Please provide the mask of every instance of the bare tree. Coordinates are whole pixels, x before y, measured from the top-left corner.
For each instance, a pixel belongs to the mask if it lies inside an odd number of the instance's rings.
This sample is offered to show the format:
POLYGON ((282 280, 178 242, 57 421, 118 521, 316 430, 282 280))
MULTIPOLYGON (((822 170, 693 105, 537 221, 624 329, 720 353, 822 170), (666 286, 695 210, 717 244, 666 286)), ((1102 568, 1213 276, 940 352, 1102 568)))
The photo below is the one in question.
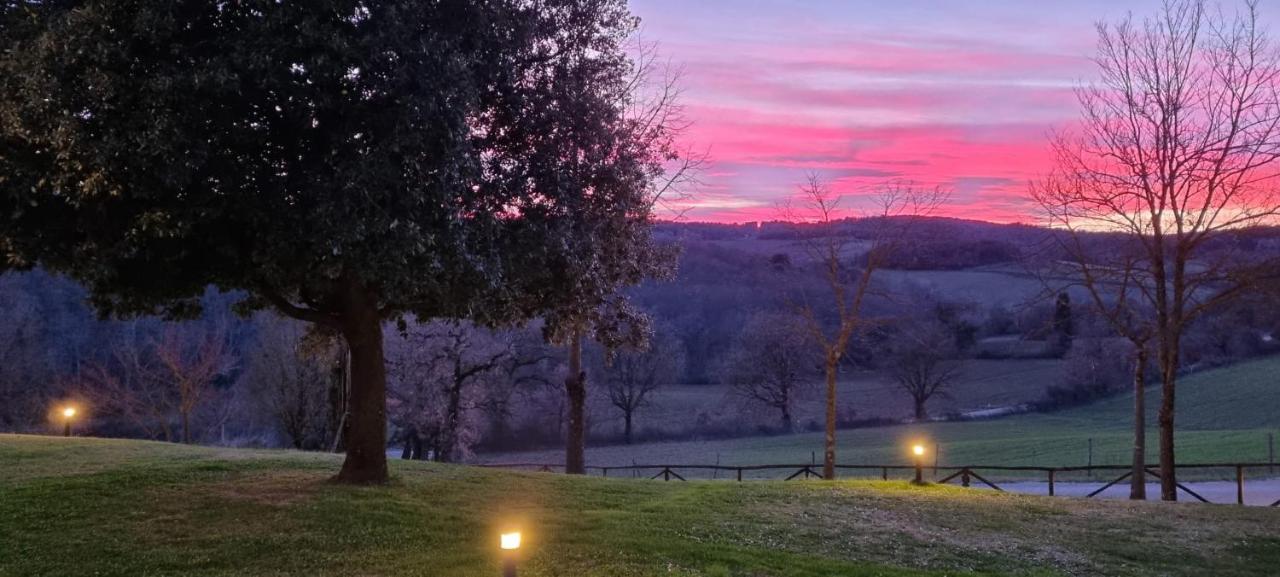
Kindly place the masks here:
POLYGON ((1059 237, 1059 247, 1065 258, 1049 267, 1047 278, 1056 279, 1070 278, 1072 286, 1082 287, 1088 295, 1092 311, 1105 322, 1114 333, 1128 341, 1132 348, 1131 377, 1134 394, 1133 417, 1133 444, 1130 480, 1130 500, 1146 500, 1146 395, 1150 345, 1156 332, 1156 318, 1144 298, 1150 277, 1144 264, 1146 258, 1145 251, 1131 239, 1091 238, 1071 234, 1059 237), (1103 254, 1110 255, 1104 259, 1094 257, 1103 254))
POLYGON ((804 326, 793 317, 773 314, 760 314, 751 318, 744 326, 722 371, 722 379, 732 387, 733 394, 748 402, 777 411, 781 428, 789 433, 795 430, 794 410, 797 403, 810 396, 819 363, 804 326))
POLYGON ((948 396, 948 390, 962 375, 963 362, 956 358, 958 354, 955 344, 955 336, 937 321, 914 319, 909 319, 895 327, 883 349, 887 372, 895 384, 912 398, 916 422, 928 419, 927 403, 932 398, 948 396))
POLYGON ((78 375, 78 387, 98 407, 127 421, 151 438, 188 443, 195 441, 191 422, 214 395, 212 388, 216 380, 227 373, 231 362, 226 333, 220 326, 209 327, 203 324, 166 324, 159 328, 159 336, 148 336, 148 327, 137 321, 125 324, 114 340, 109 358, 86 363, 78 375), (179 424, 176 432, 172 426, 175 420, 179 424))
POLYGON ((650 405, 652 394, 662 386, 672 384, 681 372, 683 363, 683 349, 674 337, 663 335, 652 338, 646 350, 621 352, 607 364, 603 371, 608 402, 622 413, 624 424, 624 439, 627 444, 632 443, 634 417, 638 411, 650 405))
MULTIPOLYGON (((489 422, 488 433, 491 439, 501 441, 508 436, 512 420, 515 416, 515 404, 518 396, 528 397, 535 389, 546 390, 561 397, 563 392, 558 383, 553 383, 551 377, 552 372, 551 363, 555 359, 538 330, 525 327, 503 334, 510 352, 497 371, 479 405, 480 409, 487 415, 489 422)), ((556 424, 560 423, 560 413, 556 412, 556 424)))
POLYGON ((177 399, 166 381, 159 378, 160 368, 148 349, 146 337, 139 321, 125 323, 112 340, 108 358, 86 361, 77 376, 77 387, 102 414, 119 417, 138 429, 149 438, 170 441, 174 440, 171 417, 177 412, 177 399))
POLYGON ((158 378, 168 384, 176 394, 176 407, 181 429, 181 440, 184 444, 193 442, 191 424, 193 416, 213 396, 212 386, 218 377, 226 373, 232 360, 229 354, 226 333, 220 326, 207 330, 184 330, 171 325, 164 328, 160 337, 153 341, 152 348, 159 370, 158 378))
POLYGON ((32 416, 42 414, 41 408, 49 403, 45 397, 56 392, 44 389, 41 385, 54 379, 50 356, 44 343, 47 338, 43 333, 48 330, 37 300, 31 295, 11 285, 15 283, 5 283, 5 299, 0 304, 0 431, 22 431, 36 424, 32 416))
POLYGON ((249 353, 244 378, 287 438, 291 446, 300 450, 314 450, 323 448, 330 436, 331 374, 328 361, 312 347, 307 326, 292 320, 272 318, 263 313, 260 317, 258 336, 254 349, 249 353))
POLYGON ((863 306, 870 291, 873 276, 902 240, 913 217, 930 213, 948 197, 941 189, 921 189, 907 183, 892 183, 881 187, 870 195, 875 202, 875 211, 863 217, 862 222, 869 225, 865 238, 856 238, 837 227, 843 219, 840 198, 817 175, 811 175, 799 191, 803 201, 800 213, 784 207, 788 219, 808 222, 817 227, 817 233, 807 238, 804 244, 810 258, 816 262, 829 293, 826 306, 819 308, 806 298, 797 308, 822 355, 826 381, 825 431, 823 477, 829 480, 835 479, 837 403, 837 382, 841 362, 855 333, 864 326, 863 306), (865 243, 860 266, 854 266, 852 251, 858 243, 865 243))
POLYGON ((1210 251, 1215 241, 1242 227, 1270 222, 1277 213, 1277 198, 1272 184, 1280 151, 1280 56, 1260 22, 1257 1, 1248 1, 1238 15, 1209 11, 1202 0, 1170 0, 1157 15, 1139 23, 1127 18, 1113 25, 1099 23, 1097 63, 1101 79, 1077 91, 1083 115, 1079 130, 1054 139, 1058 171, 1035 186, 1035 195, 1053 227, 1066 231, 1060 238, 1078 275, 1099 301, 1105 284, 1128 278, 1135 298, 1151 311, 1150 330, 1163 384, 1159 415, 1161 498, 1176 501, 1174 434, 1177 381, 1182 337, 1187 327, 1207 311, 1242 294, 1255 284, 1260 266, 1224 243, 1210 251), (1091 251, 1080 239, 1082 231, 1108 231, 1128 237, 1125 251, 1091 251))
POLYGON ((400 427, 405 443, 404 459, 425 459, 429 454, 441 462, 455 462, 464 457, 478 438, 477 412, 485 393, 485 385, 499 372, 510 355, 509 346, 484 330, 465 322, 440 321, 413 327, 397 339, 393 339, 389 361, 393 385, 389 405, 392 409, 392 422, 400 427))

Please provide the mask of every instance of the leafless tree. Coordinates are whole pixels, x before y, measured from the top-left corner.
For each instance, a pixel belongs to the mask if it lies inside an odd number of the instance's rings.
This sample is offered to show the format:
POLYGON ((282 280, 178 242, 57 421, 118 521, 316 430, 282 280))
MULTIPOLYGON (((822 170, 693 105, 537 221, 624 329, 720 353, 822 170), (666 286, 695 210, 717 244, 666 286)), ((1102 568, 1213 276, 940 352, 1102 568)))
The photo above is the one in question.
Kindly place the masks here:
POLYGON ((429 455, 441 462, 455 462, 465 456, 478 437, 477 410, 485 393, 485 386, 502 368, 511 353, 509 346, 485 330, 464 322, 439 321, 421 325, 411 326, 405 334, 391 340, 389 360, 393 385, 389 401, 393 423, 400 427, 406 443, 404 458, 425 459, 429 455))
MULTIPOLYGON (((1280 155, 1280 56, 1259 20, 1257 1, 1246 2, 1238 14, 1210 11, 1202 0, 1168 1, 1157 15, 1138 23, 1129 17, 1115 24, 1098 24, 1098 81, 1077 90, 1083 115, 1078 130, 1056 137, 1057 171, 1034 186, 1034 193, 1069 256, 1066 263, 1090 290, 1096 304, 1103 302, 1109 286, 1125 283, 1133 298, 1151 312, 1150 318, 1132 323, 1134 308, 1118 297, 1107 306, 1135 330, 1138 345, 1151 338, 1162 379, 1162 396, 1159 414, 1162 499, 1176 500, 1174 435, 1176 390, 1182 337, 1187 327, 1207 311, 1241 295, 1255 285, 1260 271, 1269 269, 1223 243, 1213 244, 1239 228, 1274 221, 1278 205, 1273 181, 1280 155), (1124 251, 1092 251, 1079 232, 1107 231, 1128 237, 1124 251)), ((1135 459, 1141 451, 1141 438, 1135 444, 1135 459)), ((1142 356, 1147 347, 1134 348, 1142 356)))
POLYGON ((870 226, 867 238, 856 239, 838 227, 844 219, 840 196, 816 175, 811 175, 800 190, 801 204, 799 211, 784 206, 784 213, 789 219, 808 222, 817 227, 817 233, 807 238, 804 244, 810 258, 816 262, 829 293, 826 298, 826 306, 819 307, 806 297, 796 308, 822 354, 826 383, 824 458, 823 477, 830 480, 835 478, 837 405, 837 382, 841 362, 855 333, 865 325, 863 306, 871 289, 873 276, 903 239, 915 217, 931 213, 949 197, 941 188, 919 188, 909 183, 892 183, 882 186, 868 195, 874 202, 874 209, 864 214, 863 223, 870 226), (853 265, 855 248, 863 248, 860 266, 853 265))
POLYGON ((927 403, 933 398, 944 397, 962 374, 963 361, 957 358, 954 336, 936 321, 911 319, 897 325, 883 349, 884 357, 888 374, 895 384, 912 398, 916 422, 928 419, 927 403))
POLYGON ((1130 478, 1130 500, 1146 500, 1146 394, 1150 347, 1157 330, 1156 318, 1144 297, 1150 277, 1145 266, 1145 251, 1131 241, 1118 243, 1111 239, 1085 238, 1073 234, 1059 239, 1064 259, 1048 267, 1047 279, 1072 279, 1070 285, 1082 287, 1088 295, 1090 308, 1114 333, 1128 341, 1132 349, 1131 378, 1134 392, 1132 468, 1130 478), (1104 259, 1094 257, 1103 254, 1110 255, 1104 259))
POLYGON ((296 321, 272 318, 263 313, 260 317, 258 336, 254 347, 249 354, 244 379, 267 410, 295 449, 322 449, 330 436, 330 400, 332 375, 327 360, 309 345, 308 327, 296 321))
MULTIPOLYGON (((488 434, 495 439, 505 439, 508 434, 512 419, 516 417, 516 405, 519 398, 527 399, 540 390, 563 398, 563 390, 558 383, 552 382, 554 356, 540 334, 540 328, 524 327, 503 333, 502 337, 506 342, 510 353, 502 362, 494 377, 489 382, 486 393, 479 401, 479 407, 487 416, 489 421, 488 434)), ((559 424, 561 415, 557 411, 555 423, 559 424)))
POLYGON ((662 386, 672 384, 680 373, 683 363, 683 349, 678 341, 667 334, 653 337, 645 351, 620 351, 602 371, 608 402, 622 413, 624 424, 624 439, 627 444, 632 443, 634 417, 638 411, 650 405, 653 393, 662 386))
POLYGON ((41 408, 48 405, 47 396, 57 392, 45 389, 43 385, 53 380, 53 370, 43 343, 42 333, 46 330, 44 319, 40 316, 39 303, 30 295, 13 287, 5 292, 7 298, 0 305, 0 431, 22 431, 37 424, 33 416, 42 414, 41 408))
POLYGON ((175 437, 170 419, 177 411, 177 400, 167 382, 157 377, 160 371, 158 364, 148 350, 147 339, 138 321, 133 321, 124 325, 110 344, 110 352, 108 358, 86 362, 77 376, 76 388, 89 399, 98 413, 120 417, 143 432, 148 438, 173 441, 175 437))
POLYGON ((219 326, 208 327, 202 324, 167 324, 160 328, 158 336, 149 336, 147 328, 137 321, 125 324, 112 343, 109 358, 86 363, 79 374, 77 387, 103 412, 121 417, 144 432, 148 437, 170 441, 193 442, 192 420, 213 395, 212 384, 230 368, 231 359, 225 331, 219 326), (177 432, 172 426, 175 420, 179 423, 177 432))
POLYGON ((781 428, 789 433, 795 430, 794 410, 797 403, 809 397, 814 386, 819 362, 804 326, 793 317, 777 314, 760 314, 753 317, 745 324, 723 369, 721 378, 731 386, 734 395, 748 402, 777 411, 781 428))
POLYGON ((157 377, 175 392, 177 401, 175 407, 179 417, 182 443, 193 443, 191 424, 193 416, 213 395, 212 387, 216 379, 227 372, 232 361, 225 331, 220 327, 204 330, 169 325, 164 328, 160 336, 153 341, 152 348, 159 371, 157 377))

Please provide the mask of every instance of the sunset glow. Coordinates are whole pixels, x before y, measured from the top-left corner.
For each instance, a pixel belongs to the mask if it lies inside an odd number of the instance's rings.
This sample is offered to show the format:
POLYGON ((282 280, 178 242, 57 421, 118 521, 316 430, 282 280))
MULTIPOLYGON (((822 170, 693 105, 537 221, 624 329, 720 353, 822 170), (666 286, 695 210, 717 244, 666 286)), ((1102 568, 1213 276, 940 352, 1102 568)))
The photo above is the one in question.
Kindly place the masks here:
POLYGON ((1049 168, 1048 136, 1078 117, 1074 88, 1093 74, 1094 22, 1152 10, 1159 3, 1149 0, 1075 2, 1058 6, 1009 0, 941 2, 910 0, 889 3, 827 0, 804 3, 804 11, 783 0, 680 2, 673 0, 637 0, 632 7, 644 20, 644 36, 683 69, 684 102, 694 124, 686 141, 709 150, 712 164, 696 197, 686 206, 685 219, 741 223, 778 218, 777 206, 811 170, 829 180, 838 193, 853 193, 888 180, 905 180, 949 187, 955 193, 942 215, 1004 222, 1034 220, 1026 183, 1049 168))

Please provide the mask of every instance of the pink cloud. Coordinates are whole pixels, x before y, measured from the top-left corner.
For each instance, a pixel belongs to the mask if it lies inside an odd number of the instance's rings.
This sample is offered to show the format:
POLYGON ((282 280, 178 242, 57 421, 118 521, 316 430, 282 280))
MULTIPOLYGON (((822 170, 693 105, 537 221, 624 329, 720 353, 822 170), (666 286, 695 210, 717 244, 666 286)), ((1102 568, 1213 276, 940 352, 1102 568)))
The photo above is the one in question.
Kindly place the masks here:
POLYGON ((686 136, 689 142, 709 148, 717 170, 704 180, 715 186, 716 200, 689 208, 689 217, 707 220, 746 221, 778 217, 773 206, 812 170, 829 179, 839 189, 852 195, 890 179, 954 189, 954 202, 944 210, 951 216, 1003 221, 1026 220, 1025 183, 1049 168, 1047 133, 1075 116, 1074 75, 1084 69, 1082 58, 1045 53, 1000 52, 1000 47, 939 42, 912 43, 881 40, 823 46, 744 46, 741 50, 700 48, 690 50, 685 69, 687 112, 695 123, 686 136))

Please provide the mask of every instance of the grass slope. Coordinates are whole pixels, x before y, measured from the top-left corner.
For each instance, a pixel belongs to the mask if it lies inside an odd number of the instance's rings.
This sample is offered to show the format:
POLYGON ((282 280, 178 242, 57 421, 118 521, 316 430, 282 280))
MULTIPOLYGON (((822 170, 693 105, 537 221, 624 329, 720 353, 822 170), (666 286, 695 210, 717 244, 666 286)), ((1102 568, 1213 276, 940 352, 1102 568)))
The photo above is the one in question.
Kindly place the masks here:
MULTIPOLYGON (((1062 466, 1087 464, 1091 438, 1094 464, 1126 464, 1131 457, 1132 393, 1052 414, 1028 414, 986 421, 938 423, 847 430, 839 432, 839 462, 850 464, 882 464, 905 463, 904 447, 918 440, 938 445, 940 465, 1017 465, 1062 466)), ((1177 450, 1180 462, 1266 462, 1268 458, 1268 435, 1280 429, 1280 358, 1269 358, 1186 376, 1179 385, 1177 450)), ((728 464, 806 463, 823 452, 821 433, 711 441, 663 443, 593 448, 588 452, 591 465, 723 463, 728 464)), ((531 461, 555 463, 563 459, 559 450, 485 457, 491 461, 531 461)), ((1154 426, 1160 394, 1157 386, 1148 391, 1149 425, 1154 426)), ((1155 460, 1155 429, 1148 435, 1151 459, 1155 460)))
POLYGON ((638 575, 732 576, 1085 575, 1265 575, 1280 561, 1279 511, 1270 509, 1051 499, 888 482, 706 482, 670 483, 509 472, 417 463, 395 463, 392 486, 354 489, 325 482, 339 462, 331 455, 209 449, 141 442, 0 435, 0 576, 290 575, 435 576, 497 576, 496 534, 502 524, 518 518, 527 529, 523 576, 638 575))

